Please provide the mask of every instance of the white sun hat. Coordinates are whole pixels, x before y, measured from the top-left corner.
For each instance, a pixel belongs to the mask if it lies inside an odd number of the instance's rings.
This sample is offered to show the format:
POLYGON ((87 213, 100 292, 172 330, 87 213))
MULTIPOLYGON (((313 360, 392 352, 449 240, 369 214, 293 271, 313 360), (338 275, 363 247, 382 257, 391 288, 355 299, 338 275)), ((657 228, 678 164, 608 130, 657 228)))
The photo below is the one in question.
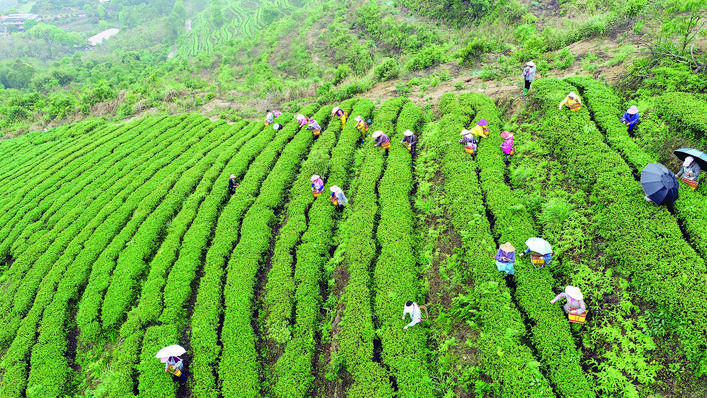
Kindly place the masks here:
POLYGON ((571 297, 576 300, 583 300, 583 296, 579 288, 574 286, 567 286, 565 289, 565 293, 569 295, 571 297))

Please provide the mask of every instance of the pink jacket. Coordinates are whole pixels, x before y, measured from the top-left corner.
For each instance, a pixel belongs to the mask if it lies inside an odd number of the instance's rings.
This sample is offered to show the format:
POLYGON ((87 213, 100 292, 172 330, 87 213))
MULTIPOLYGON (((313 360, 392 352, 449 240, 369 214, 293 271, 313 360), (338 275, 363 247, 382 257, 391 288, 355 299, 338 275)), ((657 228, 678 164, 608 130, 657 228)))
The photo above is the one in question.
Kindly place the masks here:
POLYGON ((513 137, 510 137, 504 141, 501 145, 500 147, 503 151, 505 154, 510 155, 513 149, 513 137))

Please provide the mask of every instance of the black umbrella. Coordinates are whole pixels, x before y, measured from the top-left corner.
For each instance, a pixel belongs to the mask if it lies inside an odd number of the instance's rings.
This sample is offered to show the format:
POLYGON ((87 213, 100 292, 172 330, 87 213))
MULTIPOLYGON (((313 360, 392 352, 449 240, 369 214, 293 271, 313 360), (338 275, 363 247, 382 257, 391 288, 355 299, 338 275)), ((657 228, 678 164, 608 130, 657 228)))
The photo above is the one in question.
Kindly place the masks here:
POLYGON ((669 205, 675 202, 678 198, 678 183, 674 174, 661 164, 651 163, 646 166, 642 171, 640 181, 646 195, 649 199, 658 205, 669 205))
POLYGON ((695 162, 699 165, 701 170, 707 170, 707 154, 699 150, 691 148, 681 148, 674 151, 674 155, 680 159, 684 161, 686 157, 691 156, 693 157, 695 162))

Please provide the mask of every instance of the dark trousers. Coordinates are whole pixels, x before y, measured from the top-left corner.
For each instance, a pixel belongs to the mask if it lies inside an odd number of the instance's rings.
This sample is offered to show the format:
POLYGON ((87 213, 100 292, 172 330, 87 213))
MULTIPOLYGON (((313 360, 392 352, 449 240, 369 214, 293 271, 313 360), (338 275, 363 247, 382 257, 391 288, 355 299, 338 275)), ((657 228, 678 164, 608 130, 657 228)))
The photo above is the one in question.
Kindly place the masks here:
POLYGON ((529 89, 532 83, 531 81, 527 80, 525 80, 525 89, 529 89))

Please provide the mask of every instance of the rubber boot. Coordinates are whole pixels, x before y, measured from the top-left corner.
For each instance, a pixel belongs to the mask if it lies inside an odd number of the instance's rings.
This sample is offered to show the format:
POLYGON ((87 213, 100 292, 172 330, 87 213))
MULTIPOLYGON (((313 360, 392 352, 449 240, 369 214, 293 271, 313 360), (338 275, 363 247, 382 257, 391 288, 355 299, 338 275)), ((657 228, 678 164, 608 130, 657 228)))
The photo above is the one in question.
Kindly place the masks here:
POLYGON ((526 88, 523 89, 523 94, 524 96, 527 95, 528 89, 526 88))

